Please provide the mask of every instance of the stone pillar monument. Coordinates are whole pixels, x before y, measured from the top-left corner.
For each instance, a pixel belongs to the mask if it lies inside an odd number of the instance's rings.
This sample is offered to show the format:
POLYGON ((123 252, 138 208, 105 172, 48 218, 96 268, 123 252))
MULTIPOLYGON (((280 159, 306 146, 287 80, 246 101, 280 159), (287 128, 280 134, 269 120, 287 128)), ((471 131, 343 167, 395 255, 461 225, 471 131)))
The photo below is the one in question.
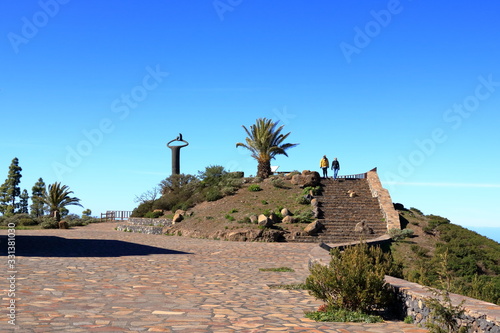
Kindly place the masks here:
POLYGON ((167 143, 167 147, 171 149, 172 151, 172 175, 176 174, 180 174, 180 150, 181 148, 186 146, 189 144, 187 141, 183 140, 182 135, 180 132, 179 135, 176 139, 172 140, 167 143), (183 143, 185 144, 177 145, 172 145, 170 144, 176 141, 178 141, 183 143))

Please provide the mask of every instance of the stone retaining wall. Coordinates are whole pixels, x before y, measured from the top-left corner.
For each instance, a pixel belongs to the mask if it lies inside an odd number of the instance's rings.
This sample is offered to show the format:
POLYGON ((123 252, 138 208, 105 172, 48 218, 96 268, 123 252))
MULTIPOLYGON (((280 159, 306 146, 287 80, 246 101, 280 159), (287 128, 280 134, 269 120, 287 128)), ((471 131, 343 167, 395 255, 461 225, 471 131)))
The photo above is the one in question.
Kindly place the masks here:
POLYGON ((391 198, 389 193, 387 189, 383 188, 377 173, 377 169, 375 168, 367 172, 367 180, 373 197, 377 198, 387 225, 387 230, 396 229, 401 229, 401 226, 398 213, 395 209, 391 198))
MULTIPOLYGON (((468 332, 473 333, 485 332, 492 333, 500 333, 500 306, 461 295, 454 294, 450 294, 450 298, 454 306, 459 305, 464 300, 463 307, 465 310, 464 316, 461 320, 462 324, 469 327, 468 332)), ((421 324, 424 328, 430 314, 430 310, 425 304, 424 300, 428 298, 436 298, 430 290, 419 284, 396 278, 390 276, 386 276, 386 280, 395 290, 397 294, 399 302, 399 308, 402 310, 401 317, 411 316, 416 324, 421 324)))
POLYGON ((164 226, 173 224, 171 219, 161 218, 142 218, 132 217, 128 219, 128 223, 135 225, 156 226, 164 226))
POLYGON ((129 218, 126 224, 121 224, 116 227, 118 231, 132 232, 150 234, 162 234, 164 226, 171 226, 173 223, 171 219, 157 218, 129 218))
MULTIPOLYGON (((394 305, 394 309, 399 310, 399 315, 402 320, 407 316, 411 316, 416 324, 421 324, 424 328, 430 313, 430 309, 425 306, 424 300, 431 297, 435 297, 429 289, 421 285, 387 275, 384 280, 391 285, 395 291, 398 299, 398 303, 394 305)), ((463 308, 465 309, 465 314, 462 322, 470 327, 467 333, 478 333, 482 332, 493 333, 500 333, 500 306, 468 297, 456 294, 450 294, 450 298, 454 306, 459 305, 462 300, 464 300, 463 308)), ((316 263, 324 265, 328 265, 330 261, 331 257, 329 253, 332 247, 326 244, 322 244, 313 248, 309 254, 309 267, 316 263)), ((339 244, 340 247, 354 244, 339 244)))

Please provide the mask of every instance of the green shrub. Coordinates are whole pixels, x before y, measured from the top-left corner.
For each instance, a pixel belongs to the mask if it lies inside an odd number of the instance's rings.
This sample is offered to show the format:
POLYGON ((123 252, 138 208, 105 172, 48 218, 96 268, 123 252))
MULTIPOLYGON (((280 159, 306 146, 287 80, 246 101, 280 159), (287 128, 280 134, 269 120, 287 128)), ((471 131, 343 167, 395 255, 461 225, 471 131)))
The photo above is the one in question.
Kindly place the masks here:
POLYGON ((44 216, 40 218, 40 226, 44 229, 56 229, 58 228, 58 224, 56 220, 53 218, 49 216, 44 216))
POLYGON ((223 197, 219 190, 216 188, 209 188, 207 192, 205 193, 205 197, 206 201, 215 201, 220 199, 223 197))
POLYGON ((294 270, 292 268, 288 267, 280 267, 276 268, 259 268, 259 271, 269 272, 294 272, 294 270))
POLYGON ((244 217, 242 220, 238 220, 237 222, 243 224, 250 224, 252 223, 250 218, 248 216, 244 217))
POLYGON ((149 212, 144 215, 145 218, 158 218, 163 215, 163 212, 159 211, 152 211, 154 212, 149 212))
POLYGON ((3 217, 2 225, 8 225, 12 223, 13 224, 17 227, 22 226, 33 226, 38 224, 39 222, 38 220, 28 214, 20 213, 22 214, 16 214, 9 216, 3 217))
POLYGON ((322 187, 320 186, 315 186, 317 187, 308 186, 310 187, 305 187, 302 192, 305 195, 312 193, 312 195, 317 196, 317 195, 321 195, 322 191, 322 187))
POLYGON ((285 182, 282 178, 278 177, 276 177, 271 180, 271 183, 274 187, 284 189, 288 188, 285 182))
POLYGON ((389 230, 389 234, 393 241, 400 241, 406 238, 410 238, 412 237, 414 233, 413 230, 409 229, 398 229, 394 228, 389 230))
POLYGON ((311 223, 314 217, 314 214, 312 210, 304 210, 306 211, 301 211, 295 214, 294 217, 296 222, 299 223, 311 223))
POLYGON ((438 289, 430 288, 433 293, 436 297, 431 297, 424 300, 425 305, 430 309, 430 320, 425 324, 431 333, 441 333, 454 332, 463 333, 468 332, 468 326, 461 326, 461 319, 465 313, 464 300, 457 305, 453 305, 450 296, 449 291, 451 287, 451 273, 448 269, 448 252, 444 252, 440 257, 441 259, 440 267, 438 271, 438 280, 440 285, 438 289))
POLYGON ((383 253, 380 247, 369 247, 365 242, 355 246, 347 247, 342 253, 338 248, 331 250, 331 262, 327 267, 317 263, 310 268, 310 274, 306 281, 307 288, 313 296, 324 301, 329 308, 336 309, 344 309, 352 311, 360 311, 364 313, 370 313, 387 307, 392 299, 391 289, 386 283, 384 278, 386 274, 390 274, 396 270, 392 265, 392 259, 390 255, 383 253))
POLYGON ((260 186, 261 185, 256 184, 252 184, 248 186, 248 190, 253 192, 260 191, 262 190, 260 186))
POLYGON ((234 221, 235 220, 234 216, 227 214, 226 213, 225 218, 230 221, 234 221))
POLYGON ((301 195, 296 198, 296 202, 299 204, 305 205, 309 205, 311 203, 311 199, 309 198, 305 195, 301 195))
POLYGON ((384 321, 380 316, 366 314, 359 311, 353 311, 342 309, 328 309, 328 308, 324 311, 308 312, 305 314, 307 318, 317 321, 324 322, 350 322, 373 323, 379 323, 384 321))

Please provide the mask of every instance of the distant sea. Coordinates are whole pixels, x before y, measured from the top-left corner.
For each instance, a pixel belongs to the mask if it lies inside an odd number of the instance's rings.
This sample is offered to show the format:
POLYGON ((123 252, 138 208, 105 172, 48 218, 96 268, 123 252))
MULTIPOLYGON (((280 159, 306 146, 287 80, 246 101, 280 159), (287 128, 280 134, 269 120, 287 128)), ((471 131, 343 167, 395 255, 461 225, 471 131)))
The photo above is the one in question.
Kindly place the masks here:
POLYGON ((497 242, 498 243, 500 243, 500 227, 481 227, 465 226, 465 228, 476 232, 481 235, 485 236, 497 242))

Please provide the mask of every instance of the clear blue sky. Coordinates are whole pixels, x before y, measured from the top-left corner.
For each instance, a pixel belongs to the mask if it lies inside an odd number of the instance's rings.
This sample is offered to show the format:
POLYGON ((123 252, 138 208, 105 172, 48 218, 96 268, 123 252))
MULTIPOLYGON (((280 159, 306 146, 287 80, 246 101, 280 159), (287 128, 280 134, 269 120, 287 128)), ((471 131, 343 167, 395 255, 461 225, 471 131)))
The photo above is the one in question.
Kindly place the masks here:
MULTIPOLYGON (((21 187, 30 190, 40 176, 47 184, 58 181, 69 186, 95 216, 107 210, 133 210, 135 196, 149 190, 171 174, 171 152, 165 144, 181 133, 190 144, 181 150, 181 172, 195 174, 209 165, 221 165, 232 171, 241 170, 247 175, 256 174, 256 163, 236 143, 246 138, 241 125, 250 126, 260 116, 279 120, 291 134, 288 141, 300 145, 272 162, 283 170, 319 170, 320 156, 337 157, 341 164, 341 174, 361 173, 377 167, 384 186, 389 189, 394 202, 443 216, 465 227, 499 227, 500 178, 499 169, 500 80, 499 3, 492 1, 463 1, 451 3, 416 1, 340 1, 308 3, 302 1, 276 2, 239 0, 179 1, 108 1, 29 0, 23 1, 3 1, 0 5, 0 104, 2 128, 0 135, 0 176, 5 177, 11 160, 17 156, 23 169, 21 187)), ((78 207, 71 212, 82 213, 78 207)))

